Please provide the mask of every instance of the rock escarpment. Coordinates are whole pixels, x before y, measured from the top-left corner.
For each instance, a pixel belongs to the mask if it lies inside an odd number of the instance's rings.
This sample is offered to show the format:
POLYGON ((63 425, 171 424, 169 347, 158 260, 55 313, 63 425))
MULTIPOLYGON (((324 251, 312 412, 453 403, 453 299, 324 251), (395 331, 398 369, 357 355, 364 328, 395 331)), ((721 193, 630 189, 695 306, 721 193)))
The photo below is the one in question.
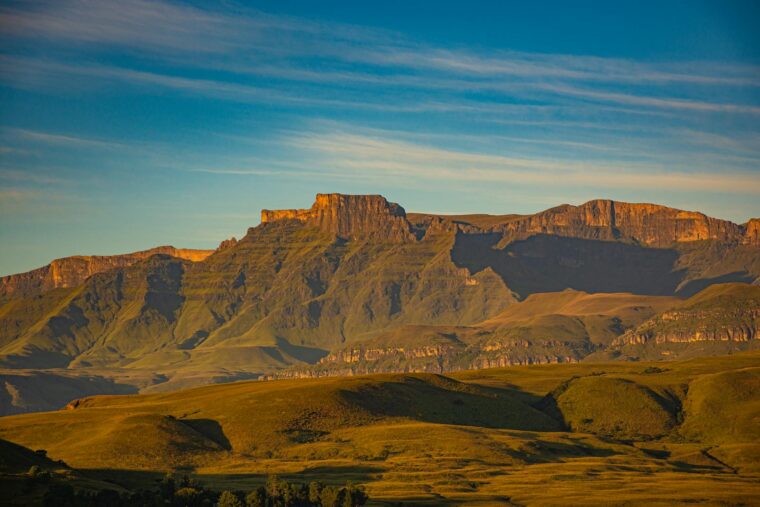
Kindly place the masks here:
POLYGON ((609 200, 593 200, 577 206, 563 205, 531 215, 465 215, 451 216, 413 213, 408 216, 414 224, 409 221, 403 208, 378 195, 317 194, 315 202, 310 209, 262 210, 261 221, 267 223, 283 220, 296 220, 346 239, 381 239, 397 241, 409 241, 415 238, 413 231, 418 228, 422 233, 428 230, 456 230, 468 234, 495 232, 503 234, 503 244, 541 234, 591 240, 626 241, 654 248, 667 248, 679 243, 710 240, 756 246, 760 246, 760 219, 753 219, 743 225, 710 217, 698 212, 686 211, 659 205, 642 203, 631 203, 609 200))
POLYGON ((760 339, 760 287, 743 284, 726 284, 710 287, 677 307, 661 313, 615 339, 611 345, 616 348, 643 345, 659 345, 673 343, 718 342, 747 342, 760 339))
POLYGON ((203 260, 211 254, 214 250, 178 249, 172 246, 162 246, 146 250, 121 255, 103 256, 74 256, 54 260, 49 264, 40 268, 24 273, 7 276, 0 278, 0 300, 16 297, 24 297, 38 294, 52 289, 74 287, 81 285, 85 280, 94 274, 129 266, 154 255, 161 254, 196 262, 203 260))
POLYGON ((410 225, 406 218, 405 210, 399 204, 388 202, 383 196, 376 195, 317 194, 314 204, 308 209, 274 210, 262 210, 260 222, 265 223, 288 219, 296 220, 316 227, 324 231, 345 239, 369 239, 401 242, 414 240, 410 225))
POLYGON ((684 211, 659 205, 629 203, 607 200, 593 200, 579 206, 564 205, 532 215, 511 220, 498 226, 508 240, 521 239, 538 234, 545 234, 596 240, 626 240, 652 247, 668 247, 675 243, 705 240, 732 241, 742 241, 744 237, 743 227, 728 221, 712 218, 697 212, 684 211))

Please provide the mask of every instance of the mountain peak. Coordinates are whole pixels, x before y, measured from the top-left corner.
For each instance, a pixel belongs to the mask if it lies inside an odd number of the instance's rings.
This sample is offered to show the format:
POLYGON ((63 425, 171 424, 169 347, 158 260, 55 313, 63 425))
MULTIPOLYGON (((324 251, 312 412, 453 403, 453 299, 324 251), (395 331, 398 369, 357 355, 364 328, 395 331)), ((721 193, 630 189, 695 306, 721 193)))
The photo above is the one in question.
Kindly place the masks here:
POLYGON ((288 219, 295 220, 311 225, 346 239, 362 239, 366 238, 381 239, 403 242, 414 239, 405 211, 400 205, 387 201, 382 195, 355 195, 330 193, 328 194, 317 194, 313 205, 308 209, 262 210, 261 217, 262 224, 288 219))

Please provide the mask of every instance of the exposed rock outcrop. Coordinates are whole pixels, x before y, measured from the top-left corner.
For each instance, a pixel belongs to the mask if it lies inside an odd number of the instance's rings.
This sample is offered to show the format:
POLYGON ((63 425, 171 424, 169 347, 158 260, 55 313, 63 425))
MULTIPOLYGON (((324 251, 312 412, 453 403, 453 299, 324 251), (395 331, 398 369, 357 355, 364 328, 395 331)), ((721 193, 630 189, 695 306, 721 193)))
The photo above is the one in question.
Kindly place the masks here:
POLYGON ((627 331, 612 342, 612 347, 620 347, 654 344, 708 342, 747 342, 760 339, 760 287, 742 284, 726 284, 710 287, 678 307, 661 313, 646 321, 634 329, 627 331))
POLYGON ((375 195, 317 194, 314 204, 308 209, 274 210, 262 210, 260 222, 265 223, 288 219, 300 221, 345 239, 364 239, 387 240, 396 242, 411 241, 415 239, 403 208, 395 203, 388 202, 383 196, 375 195))
POLYGON ((508 240, 521 239, 537 234, 549 234, 587 239, 610 240, 620 239, 633 241, 652 247, 666 247, 676 243, 703 240, 740 241, 744 236, 741 226, 728 221, 712 218, 697 212, 684 211, 659 205, 629 203, 607 200, 593 200, 579 206, 564 205, 529 216, 511 220, 498 226, 508 240))
POLYGON ((540 234, 556 235, 581 239, 630 241, 651 247, 669 247, 676 243, 711 240, 760 246, 760 219, 753 219, 743 226, 697 213, 654 204, 630 203, 608 200, 593 200, 578 206, 563 205, 531 215, 472 215, 450 216, 413 213, 407 218, 403 208, 378 195, 318 194, 315 202, 310 209, 262 210, 261 221, 265 223, 288 219, 300 221, 347 239, 367 238, 406 241, 415 239, 414 231, 424 232, 455 229, 465 233, 500 232, 504 235, 504 243, 540 234))
POLYGON ((178 249, 172 246, 161 246, 152 249, 125 254, 108 256, 75 256, 52 260, 50 264, 28 272, 7 276, 0 278, 0 300, 13 297, 21 297, 33 295, 56 288, 74 287, 80 285, 88 278, 94 274, 128 266, 157 254, 162 254, 196 262, 203 260, 211 254, 214 250, 178 249))
POLYGON ((219 245, 216 250, 217 252, 225 250, 235 246, 238 242, 237 238, 233 237, 230 238, 222 241, 219 245))
POLYGON ((753 218, 748 221, 744 226, 745 231, 744 236, 742 242, 744 244, 755 246, 760 246, 760 218, 753 218))

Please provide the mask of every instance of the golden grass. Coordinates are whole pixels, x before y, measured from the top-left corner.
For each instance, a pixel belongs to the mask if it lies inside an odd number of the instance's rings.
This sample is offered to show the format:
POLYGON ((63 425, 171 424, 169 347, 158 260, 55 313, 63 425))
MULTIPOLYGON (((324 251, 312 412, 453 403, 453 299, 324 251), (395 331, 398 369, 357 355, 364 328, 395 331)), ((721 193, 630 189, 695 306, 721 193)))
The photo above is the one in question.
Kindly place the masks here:
POLYGON ((144 486, 167 471, 189 472, 216 489, 250 489, 274 473, 295 481, 319 480, 335 484, 350 480, 365 484, 374 504, 473 505, 669 505, 688 503, 707 505, 757 504, 760 497, 760 449, 755 430, 759 412, 755 373, 760 367, 760 352, 670 363, 621 363, 531 366, 456 373, 457 380, 434 375, 375 375, 359 377, 232 383, 163 394, 94 397, 83 401, 78 409, 0 418, 0 437, 34 449, 45 448, 53 459, 60 459, 96 478, 112 480, 127 487, 144 486), (627 423, 628 434, 610 434, 592 424, 582 430, 598 434, 567 431, 548 416, 552 409, 542 397, 554 390, 563 417, 572 419, 573 412, 562 406, 563 395, 608 421, 627 423), (645 431, 663 414, 642 402, 658 397, 669 400, 663 409, 673 419, 653 433, 645 431), (736 425, 717 418, 715 410, 722 410, 736 425))

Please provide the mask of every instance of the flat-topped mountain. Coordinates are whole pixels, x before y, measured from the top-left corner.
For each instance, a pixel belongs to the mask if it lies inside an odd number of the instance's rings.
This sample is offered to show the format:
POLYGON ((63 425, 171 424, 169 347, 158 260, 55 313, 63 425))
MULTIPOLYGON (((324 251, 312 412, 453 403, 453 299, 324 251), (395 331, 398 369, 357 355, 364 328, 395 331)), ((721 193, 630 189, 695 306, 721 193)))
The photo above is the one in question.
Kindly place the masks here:
POLYGON ((377 240, 401 241, 414 239, 410 225, 406 218, 405 210, 397 204, 388 202, 383 196, 376 195, 317 194, 314 204, 308 209, 270 210, 262 210, 260 223, 265 223, 288 219, 296 220, 345 239, 371 238, 377 240))
MULTIPOLYGON (((85 264, 63 278, 60 268, 42 267, 37 276, 19 275, 4 278, 5 296, 0 299, 0 367, 15 369, 60 369, 87 372, 146 390, 169 390, 182 386, 269 375, 300 375, 410 370, 435 371, 542 362, 573 362, 596 357, 666 357, 664 348, 645 349, 614 345, 616 340, 711 286, 724 283, 759 284, 760 266, 757 219, 742 225, 661 206, 597 200, 578 206, 564 205, 532 215, 439 215, 409 212, 380 196, 320 194, 310 209, 262 211, 262 222, 239 240, 229 239, 212 252, 154 251, 85 264)), ((715 354, 752 348, 760 341, 718 341, 707 349, 695 342, 685 346, 715 354)), ((8 386, 41 385, 13 378, 8 386)))

